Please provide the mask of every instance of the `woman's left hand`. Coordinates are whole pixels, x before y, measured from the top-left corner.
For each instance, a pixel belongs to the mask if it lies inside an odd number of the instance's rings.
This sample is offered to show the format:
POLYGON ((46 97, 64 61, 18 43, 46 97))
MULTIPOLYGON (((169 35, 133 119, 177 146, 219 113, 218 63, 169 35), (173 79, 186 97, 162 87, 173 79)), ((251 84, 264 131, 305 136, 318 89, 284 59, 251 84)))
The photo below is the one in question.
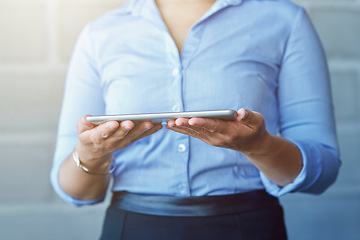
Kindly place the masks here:
POLYGON ((263 116, 259 113, 242 108, 237 112, 237 121, 232 121, 208 118, 183 118, 173 119, 168 122, 167 128, 177 132, 185 134, 199 139, 214 146, 222 147, 240 151, 246 154, 251 154, 255 149, 259 149, 268 134, 265 127, 265 122, 263 116))
POLYGON ((243 108, 238 111, 237 120, 233 121, 229 121, 207 118, 183 118, 173 119, 168 122, 167 128, 180 133, 186 134, 199 139, 209 144, 220 147, 228 148, 242 152, 250 161, 272 181, 280 186, 284 186, 294 180, 301 170, 303 165, 302 160, 302 156, 299 149, 291 142, 283 138, 269 134, 266 130, 264 118, 260 113, 254 112, 243 108))

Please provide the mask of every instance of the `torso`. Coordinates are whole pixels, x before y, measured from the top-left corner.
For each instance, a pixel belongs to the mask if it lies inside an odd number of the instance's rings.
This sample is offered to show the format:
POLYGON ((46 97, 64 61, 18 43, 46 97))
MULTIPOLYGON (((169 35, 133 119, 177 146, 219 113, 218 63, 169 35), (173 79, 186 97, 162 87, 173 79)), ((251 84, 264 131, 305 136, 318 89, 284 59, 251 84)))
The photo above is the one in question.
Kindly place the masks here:
POLYGON ((173 1, 165 0, 155 0, 160 13, 167 27, 169 32, 178 48, 180 53, 184 44, 188 33, 191 27, 208 11, 215 1, 216 0, 177 0, 173 1))

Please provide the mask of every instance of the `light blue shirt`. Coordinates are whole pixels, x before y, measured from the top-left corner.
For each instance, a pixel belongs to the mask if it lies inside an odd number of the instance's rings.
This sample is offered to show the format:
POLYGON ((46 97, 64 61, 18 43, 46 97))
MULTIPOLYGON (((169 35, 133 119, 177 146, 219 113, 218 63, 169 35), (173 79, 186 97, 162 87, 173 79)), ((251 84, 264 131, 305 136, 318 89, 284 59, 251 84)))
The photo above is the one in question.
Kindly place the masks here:
POLYGON ((126 148, 115 152, 116 162, 112 191, 129 191, 135 193, 183 196, 224 195, 263 189, 275 196, 297 191, 319 193, 325 190, 336 178, 340 164, 338 154, 327 66, 320 42, 304 9, 288 1, 232 0, 218 0, 211 8, 190 30, 180 54, 159 13, 153 0, 133 0, 89 23, 82 32, 75 47, 68 72, 51 177, 54 189, 65 201, 77 205, 99 203, 103 198, 86 201, 74 199, 62 190, 58 181, 59 168, 63 160, 70 155, 78 141, 76 127, 77 120, 84 115, 164 112, 247 108, 259 112, 264 116, 268 133, 277 134, 291 141, 300 149, 303 159, 303 168, 293 183, 280 187, 272 182, 241 153, 233 150, 211 146, 197 139, 165 129, 138 141, 126 148))

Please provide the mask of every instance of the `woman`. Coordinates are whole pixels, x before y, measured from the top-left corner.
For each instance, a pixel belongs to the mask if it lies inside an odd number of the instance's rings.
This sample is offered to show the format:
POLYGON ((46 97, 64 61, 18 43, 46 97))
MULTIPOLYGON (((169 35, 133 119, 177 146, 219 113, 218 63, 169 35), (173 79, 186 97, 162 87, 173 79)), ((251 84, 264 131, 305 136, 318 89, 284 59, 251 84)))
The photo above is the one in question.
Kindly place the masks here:
POLYGON ((286 239, 282 210, 276 198, 290 192, 322 193, 336 178, 340 163, 337 146, 327 67, 320 42, 304 10, 288 1, 232 0, 156 0, 130 0, 123 6, 108 13, 87 25, 81 34, 74 51, 68 74, 51 179, 56 192, 68 202, 77 205, 101 203, 113 176, 113 201, 107 212, 101 239, 286 239), (236 122, 205 118, 184 118, 172 119, 166 124, 122 122, 110 121, 96 126, 86 120, 85 115, 232 109, 238 110, 236 122))

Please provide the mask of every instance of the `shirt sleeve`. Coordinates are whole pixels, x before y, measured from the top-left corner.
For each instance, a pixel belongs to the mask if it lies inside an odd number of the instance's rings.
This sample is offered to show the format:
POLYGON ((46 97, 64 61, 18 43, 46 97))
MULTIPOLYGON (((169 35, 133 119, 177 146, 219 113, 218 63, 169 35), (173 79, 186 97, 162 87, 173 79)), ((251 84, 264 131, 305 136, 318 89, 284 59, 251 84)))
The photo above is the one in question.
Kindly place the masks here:
POLYGON ((97 203, 103 201, 104 197, 97 199, 86 201, 73 198, 61 189, 58 178, 59 170, 62 163, 72 152, 78 141, 76 128, 78 119, 87 114, 94 115, 100 115, 104 113, 104 103, 100 79, 98 71, 97 59, 94 53, 94 47, 92 43, 91 25, 89 23, 81 33, 75 46, 69 67, 66 80, 62 107, 59 122, 56 145, 50 177, 51 183, 55 191, 62 199, 71 204, 76 205, 85 205, 97 203))
POLYGON ((271 194, 275 196, 280 196, 290 192, 298 191, 318 194, 322 192, 335 181, 341 163, 339 157, 329 78, 328 70, 325 56, 319 39, 305 11, 301 8, 298 13, 294 22, 290 35, 288 39, 280 68, 278 93, 279 107, 279 127, 280 135, 292 142, 299 148, 303 159, 303 168, 299 174, 293 182, 283 187, 281 187, 270 181, 261 171, 260 176, 266 190, 271 194))

